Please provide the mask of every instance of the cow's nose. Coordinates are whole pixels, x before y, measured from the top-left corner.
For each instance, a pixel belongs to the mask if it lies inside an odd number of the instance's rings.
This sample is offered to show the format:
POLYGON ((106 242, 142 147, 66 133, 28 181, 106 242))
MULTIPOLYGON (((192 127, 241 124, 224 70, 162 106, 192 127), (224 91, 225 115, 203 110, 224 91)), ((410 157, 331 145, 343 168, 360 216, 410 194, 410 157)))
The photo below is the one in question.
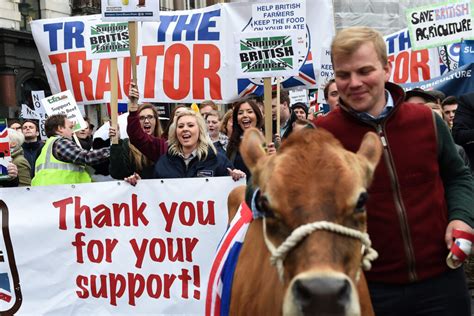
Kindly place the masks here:
POLYGON ((351 286, 348 280, 343 278, 319 277, 318 278, 302 279, 296 280, 293 285, 292 289, 296 305, 300 308, 301 312, 305 315, 344 315, 350 303, 351 290, 351 286))

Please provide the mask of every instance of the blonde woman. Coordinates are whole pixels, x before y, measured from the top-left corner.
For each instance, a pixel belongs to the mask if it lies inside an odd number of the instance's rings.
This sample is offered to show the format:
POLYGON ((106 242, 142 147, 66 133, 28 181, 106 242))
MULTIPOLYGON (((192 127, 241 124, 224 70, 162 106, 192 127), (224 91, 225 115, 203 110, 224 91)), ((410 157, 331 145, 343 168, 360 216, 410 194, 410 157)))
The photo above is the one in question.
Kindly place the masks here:
MULTIPOLYGON (((245 173, 237 169, 234 169, 228 158, 218 152, 210 141, 206 129, 206 124, 202 116, 190 110, 185 110, 177 115, 170 127, 167 154, 161 157, 155 166, 154 173, 154 178, 177 178, 200 177, 230 176, 235 180, 245 177, 245 173)), ((134 186, 140 177, 136 174, 126 180, 134 186)))

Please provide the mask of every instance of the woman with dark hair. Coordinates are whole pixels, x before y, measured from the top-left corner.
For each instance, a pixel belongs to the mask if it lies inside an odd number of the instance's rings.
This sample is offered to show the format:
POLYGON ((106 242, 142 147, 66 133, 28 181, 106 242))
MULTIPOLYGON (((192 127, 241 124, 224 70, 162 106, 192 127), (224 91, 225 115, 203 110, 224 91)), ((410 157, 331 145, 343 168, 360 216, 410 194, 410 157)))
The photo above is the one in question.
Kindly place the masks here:
MULTIPOLYGON (((155 161, 151 160, 144 155, 127 139, 120 139, 118 144, 112 144, 111 147, 110 163, 109 167, 110 175, 116 179, 123 179, 137 172, 142 178, 148 179, 152 178, 155 161)), ((161 128, 159 122, 159 115, 155 107, 151 104, 143 104, 139 106, 137 111, 141 129, 145 134, 159 138, 161 137, 161 128)), ((115 129, 111 127, 110 132, 112 138, 115 134, 115 129)))
MULTIPOLYGON (((252 127, 256 127, 261 131, 264 123, 262 113, 254 100, 241 100, 233 104, 232 121, 233 121, 232 132, 227 148, 227 156, 236 169, 242 170, 246 175, 248 180, 250 177, 250 172, 240 155, 239 148, 244 131, 252 127)), ((276 152, 274 143, 267 144, 267 150, 270 155, 276 152)))

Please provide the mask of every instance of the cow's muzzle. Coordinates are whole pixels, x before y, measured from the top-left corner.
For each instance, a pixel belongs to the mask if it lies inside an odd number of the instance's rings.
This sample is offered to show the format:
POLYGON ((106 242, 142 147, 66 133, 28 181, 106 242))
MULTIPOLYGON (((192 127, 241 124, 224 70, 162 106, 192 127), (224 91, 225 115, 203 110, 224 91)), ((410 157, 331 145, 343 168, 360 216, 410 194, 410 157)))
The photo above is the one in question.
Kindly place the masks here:
POLYGON ((357 294, 352 283, 348 277, 341 273, 319 273, 317 274, 305 273, 294 278, 291 283, 286 295, 283 309, 285 315, 353 315, 360 315, 360 308, 357 294))

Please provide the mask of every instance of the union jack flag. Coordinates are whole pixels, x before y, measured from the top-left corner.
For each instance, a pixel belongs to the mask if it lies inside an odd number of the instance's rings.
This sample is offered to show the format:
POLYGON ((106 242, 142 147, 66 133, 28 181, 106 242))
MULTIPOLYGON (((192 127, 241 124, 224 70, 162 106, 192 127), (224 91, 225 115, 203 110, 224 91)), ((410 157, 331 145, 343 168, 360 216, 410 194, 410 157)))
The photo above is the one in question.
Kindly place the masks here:
POLYGON ((9 277, 7 273, 0 273, 0 301, 4 301, 8 303, 12 300, 12 296, 9 277))
POLYGON ((250 224, 253 219, 252 212, 246 203, 243 202, 230 224, 218 247, 210 272, 206 298, 206 316, 229 315, 230 300, 233 276, 241 248, 247 231, 250 224))

